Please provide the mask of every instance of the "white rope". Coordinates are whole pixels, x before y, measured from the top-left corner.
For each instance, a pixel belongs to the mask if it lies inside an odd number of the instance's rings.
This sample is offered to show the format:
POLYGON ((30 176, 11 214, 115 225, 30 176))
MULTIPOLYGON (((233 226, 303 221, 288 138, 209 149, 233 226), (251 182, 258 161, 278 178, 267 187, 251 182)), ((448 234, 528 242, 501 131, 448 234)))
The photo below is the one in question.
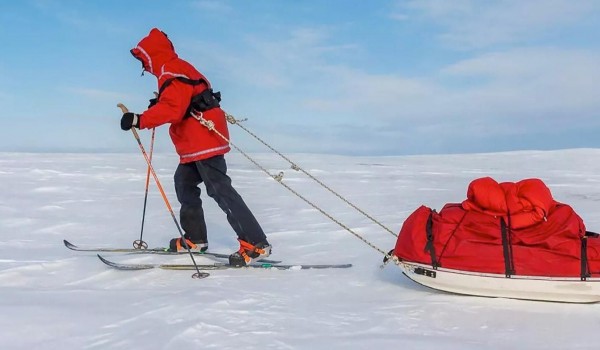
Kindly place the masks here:
MULTIPOLYGON (((387 253, 370 242, 329 214, 312 202, 307 199, 289 186, 283 182, 283 172, 274 175, 256 161, 233 143, 216 129, 214 125, 214 122, 206 120, 203 116, 203 114, 192 111, 191 115, 211 131, 215 132, 219 136, 265 173, 302 200, 337 224, 374 249, 383 254, 388 262, 391 260, 399 264, 397 257, 394 256, 387 253)), ((292 168, 300 171, 307 175, 317 182, 322 186, 326 188, 344 201, 360 211, 360 210, 321 182, 292 162, 282 154, 274 149, 248 130, 242 127, 246 131, 255 137, 262 143, 292 164, 292 168)), ((229 123, 239 125, 240 120, 235 119, 232 115, 226 113, 226 117, 229 123)), ((397 236, 389 230, 388 231, 397 236)), ((373 218, 372 220, 376 222, 373 218)))

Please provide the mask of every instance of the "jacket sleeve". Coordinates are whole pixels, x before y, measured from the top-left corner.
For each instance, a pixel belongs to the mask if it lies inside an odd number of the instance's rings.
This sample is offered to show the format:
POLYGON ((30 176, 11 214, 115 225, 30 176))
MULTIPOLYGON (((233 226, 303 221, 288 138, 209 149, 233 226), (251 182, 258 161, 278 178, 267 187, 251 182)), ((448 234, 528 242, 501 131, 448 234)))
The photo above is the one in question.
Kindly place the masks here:
POLYGON ((159 101, 153 106, 141 114, 140 119, 140 129, 146 129, 156 127, 168 123, 174 123, 180 121, 185 115, 186 110, 189 106, 193 92, 193 87, 194 86, 177 81, 173 81, 161 94, 159 101))

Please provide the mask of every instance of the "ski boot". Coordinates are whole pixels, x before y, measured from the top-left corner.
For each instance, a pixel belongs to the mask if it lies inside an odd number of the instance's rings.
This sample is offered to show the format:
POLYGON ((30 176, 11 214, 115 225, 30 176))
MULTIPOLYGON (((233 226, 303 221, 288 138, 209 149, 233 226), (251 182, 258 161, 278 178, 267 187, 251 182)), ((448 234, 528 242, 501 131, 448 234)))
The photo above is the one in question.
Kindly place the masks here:
POLYGON ((191 252, 201 252, 199 253, 205 252, 208 248, 208 243, 200 241, 198 242, 194 242, 186 238, 184 243, 182 237, 178 238, 173 238, 170 242, 168 251, 173 252, 187 252, 186 244, 191 252))
POLYGON ((234 253, 229 256, 229 264, 233 266, 240 267, 247 266, 253 261, 270 256, 272 247, 267 241, 260 242, 254 245, 240 239, 237 240, 240 242, 240 247, 238 251, 234 253))

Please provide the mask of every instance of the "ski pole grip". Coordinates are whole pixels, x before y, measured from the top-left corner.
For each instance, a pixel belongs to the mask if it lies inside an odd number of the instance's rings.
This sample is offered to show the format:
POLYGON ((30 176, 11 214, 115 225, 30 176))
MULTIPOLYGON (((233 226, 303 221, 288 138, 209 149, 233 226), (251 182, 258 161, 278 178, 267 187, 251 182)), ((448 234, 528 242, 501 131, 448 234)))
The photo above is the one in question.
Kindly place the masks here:
POLYGON ((121 103, 118 103, 117 106, 118 107, 120 108, 123 114, 128 113, 129 111, 125 105, 121 103))

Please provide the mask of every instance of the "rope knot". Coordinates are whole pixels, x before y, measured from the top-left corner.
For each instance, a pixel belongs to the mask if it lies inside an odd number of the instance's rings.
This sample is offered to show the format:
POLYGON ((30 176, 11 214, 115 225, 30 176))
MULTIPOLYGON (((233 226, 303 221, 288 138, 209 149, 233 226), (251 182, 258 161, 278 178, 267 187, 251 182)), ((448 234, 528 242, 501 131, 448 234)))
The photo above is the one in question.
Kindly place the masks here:
POLYGON ((274 175, 273 177, 276 181, 281 182, 283 179, 284 174, 285 173, 281 172, 280 171, 278 175, 274 175))
POLYGON ((226 120, 231 124, 236 124, 237 122, 237 121, 234 116, 231 115, 226 113, 226 120))
POLYGON ((247 121, 248 120, 247 118, 241 119, 236 119, 233 115, 226 113, 225 114, 226 120, 231 124, 237 124, 241 122, 247 121))
POLYGON ((214 122, 212 121, 203 120, 200 122, 210 130, 214 130, 215 128, 214 122))

